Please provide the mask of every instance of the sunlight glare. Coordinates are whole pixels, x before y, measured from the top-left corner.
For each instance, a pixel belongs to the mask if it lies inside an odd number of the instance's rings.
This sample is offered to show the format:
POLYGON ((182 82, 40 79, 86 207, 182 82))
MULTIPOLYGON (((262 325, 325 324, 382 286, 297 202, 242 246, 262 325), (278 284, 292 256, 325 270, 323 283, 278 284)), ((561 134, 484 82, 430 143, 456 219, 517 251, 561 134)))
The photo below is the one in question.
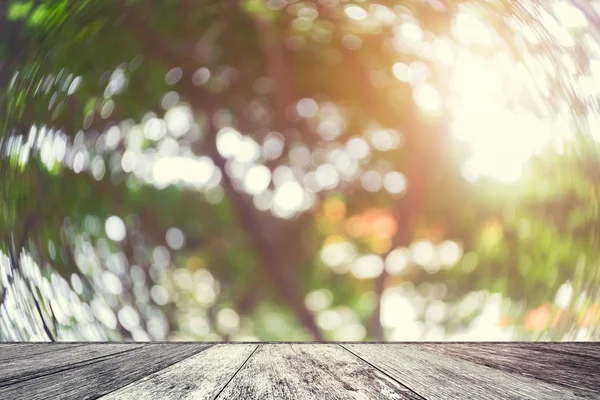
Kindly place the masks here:
MULTIPOLYGON (((531 81, 521 64, 512 65, 499 54, 494 62, 486 60, 483 56, 462 52, 458 56, 455 64, 451 86, 453 104, 451 132, 455 139, 468 145, 471 154, 463 165, 463 173, 467 179, 474 180, 486 176, 505 183, 514 182, 520 178, 524 164, 535 154, 540 154, 561 132, 561 127, 550 119, 540 119, 531 112, 513 111, 509 106, 510 102, 523 95, 524 85, 531 81)), ((540 75, 537 79, 542 90, 545 83, 540 75)))
POLYGON ((491 44, 493 40, 492 32, 483 22, 470 12, 463 9, 458 14, 452 28, 452 33, 457 40, 467 45, 478 43, 483 44, 491 44))
POLYGON ((358 279, 369 279, 378 277, 383 272, 384 268, 384 262, 380 256, 372 254, 362 256, 355 260, 351 270, 352 274, 358 279))
POLYGON ((291 180, 285 182, 276 188, 273 199, 273 211, 277 214, 283 217, 288 217, 298 212, 304 203, 305 195, 303 188, 298 182, 291 180))
POLYGON ((400 28, 399 33, 401 37, 410 43, 420 43, 424 37, 424 33, 417 23, 413 22, 412 20, 401 25, 400 28))
POLYGON ((217 135, 217 147, 218 151, 223 157, 228 158, 234 156, 237 152, 240 145, 242 141, 242 137, 239 132, 232 128, 227 127, 220 130, 217 135))
POLYGON ((418 90, 415 97, 415 101, 418 106, 424 110, 432 112, 439 111, 442 105, 442 99, 439 93, 432 85, 426 85, 418 90))
POLYGON ((270 183, 271 179, 271 173, 269 169, 263 165, 255 165, 248 170, 244 178, 244 187, 247 193, 254 195, 257 195, 265 191, 268 187, 270 183))
POLYGON ((584 14, 578 9, 566 1, 558 1, 554 3, 553 8, 556 16, 558 20, 564 27, 569 28, 585 28, 587 25, 587 20, 584 14))
POLYGON ((346 15, 350 18, 357 21, 364 20, 368 15, 366 11, 362 8, 356 5, 347 5, 344 10, 346 15))

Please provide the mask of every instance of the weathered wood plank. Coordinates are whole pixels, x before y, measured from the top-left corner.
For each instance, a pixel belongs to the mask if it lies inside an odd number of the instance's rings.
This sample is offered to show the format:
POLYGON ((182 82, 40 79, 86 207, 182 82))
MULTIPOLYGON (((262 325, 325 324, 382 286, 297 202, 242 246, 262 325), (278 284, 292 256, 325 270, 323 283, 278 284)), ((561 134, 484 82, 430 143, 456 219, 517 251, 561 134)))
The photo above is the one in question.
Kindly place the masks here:
POLYGON ((469 346, 472 344, 476 346, 488 346, 511 349, 524 349, 528 351, 536 351, 558 353, 570 356, 576 356, 595 359, 600 359, 600 347, 597 343, 591 342, 476 342, 472 343, 460 342, 438 342, 436 343, 427 343, 434 345, 438 344, 451 345, 458 345, 469 346))
POLYGON ((422 399, 410 390, 335 344, 262 344, 216 399, 251 399, 255 400, 270 399, 326 399, 330 400, 345 399, 422 399))
POLYGON ((480 343, 457 343, 439 344, 419 344, 419 348, 425 349, 470 361, 478 364, 523 376, 535 378, 549 383, 563 386, 572 389, 574 393, 583 396, 595 394, 600 398, 600 358, 595 358, 593 352, 586 354, 586 350, 597 350, 600 346, 591 343, 571 344, 565 345, 557 343, 548 344, 536 343, 516 343, 502 344, 480 343))
POLYGON ((208 348, 211 344, 170 343, 172 344, 149 344, 86 364, 73 367, 60 372, 18 382, 0 388, 0 399, 23 400, 51 399, 74 400, 95 399, 125 386, 146 376, 187 358, 208 348))
POLYGON ((0 399, 93 399, 106 395, 102 400, 155 398, 163 399, 268 399, 474 399, 600 399, 598 344, 590 343, 422 343, 400 344, 261 344, 257 350, 256 344, 218 344, 203 352, 210 344, 171 343, 167 344, 61 343, 16 343, 0 345, 0 399))
POLYGON ((429 400, 471 399, 475 400, 502 399, 559 399, 563 400, 589 398, 594 397, 581 397, 577 395, 570 389, 529 378, 486 367, 459 358, 451 357, 437 352, 422 350, 418 344, 344 344, 343 347, 375 366, 429 400))
POLYGON ((597 343, 587 342, 533 342, 529 343, 509 343, 509 347, 515 346, 523 348, 527 348, 532 350, 545 351, 546 348, 552 349, 553 352, 562 353, 569 355, 576 355, 600 359, 600 347, 597 343))
POLYGON ((19 354, 12 350, 13 357, 5 362, 0 370, 0 387, 8 385, 19 381, 25 378, 29 379, 50 373, 55 373, 65 369, 71 368, 82 363, 90 362, 123 352, 144 346, 140 344, 89 344, 85 346, 42 345, 46 351, 32 355, 28 354, 19 354))
POLYGON ((220 344, 212 347, 183 361, 157 372, 107 395, 100 399, 105 400, 123 400, 156 399, 167 400, 192 399, 197 400, 214 399, 251 355, 258 346, 257 344, 220 344))
POLYGON ((34 355, 50 352, 60 351, 64 349, 72 348, 86 345, 86 343, 69 343, 65 342, 59 343, 43 342, 25 343, 21 342, 17 343, 8 343, 4 342, 0 344, 0 365, 17 357, 30 357, 34 355))

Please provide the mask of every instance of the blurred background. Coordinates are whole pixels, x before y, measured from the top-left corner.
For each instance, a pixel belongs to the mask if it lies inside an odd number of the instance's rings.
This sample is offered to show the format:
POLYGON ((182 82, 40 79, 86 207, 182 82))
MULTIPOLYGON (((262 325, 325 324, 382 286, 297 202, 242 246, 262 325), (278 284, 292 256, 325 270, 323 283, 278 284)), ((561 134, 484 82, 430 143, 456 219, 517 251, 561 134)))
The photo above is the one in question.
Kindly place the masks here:
POLYGON ((410 0, 7 0, 0 3, 0 340, 164 340, 239 341, 600 340, 600 259, 598 210, 600 191, 600 1, 410 0))

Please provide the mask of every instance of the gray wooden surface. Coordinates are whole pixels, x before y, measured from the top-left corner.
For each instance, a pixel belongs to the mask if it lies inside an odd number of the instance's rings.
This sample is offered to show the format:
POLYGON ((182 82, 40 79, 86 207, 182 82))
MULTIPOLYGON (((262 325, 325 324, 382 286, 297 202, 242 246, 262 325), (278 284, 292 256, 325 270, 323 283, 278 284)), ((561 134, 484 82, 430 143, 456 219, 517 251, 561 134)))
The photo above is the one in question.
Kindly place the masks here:
POLYGON ((242 344, 238 345, 216 345, 179 363, 157 372, 101 398, 105 400, 129 399, 134 400, 141 399, 145 397, 155 399, 214 399, 217 395, 221 391, 253 353, 259 345, 242 344))
POLYGON ((220 395, 217 399, 389 399, 408 400, 410 399, 422 399, 412 391, 342 348, 336 344, 268 344, 260 347, 220 395))
POLYGON ((265 343, 73 343, 45 344, 19 343, 15 344, 0 344, 0 400, 41 399, 100 399, 104 400, 163 399, 278 399, 391 399, 395 400, 444 399, 600 399, 600 344, 592 343, 265 343))

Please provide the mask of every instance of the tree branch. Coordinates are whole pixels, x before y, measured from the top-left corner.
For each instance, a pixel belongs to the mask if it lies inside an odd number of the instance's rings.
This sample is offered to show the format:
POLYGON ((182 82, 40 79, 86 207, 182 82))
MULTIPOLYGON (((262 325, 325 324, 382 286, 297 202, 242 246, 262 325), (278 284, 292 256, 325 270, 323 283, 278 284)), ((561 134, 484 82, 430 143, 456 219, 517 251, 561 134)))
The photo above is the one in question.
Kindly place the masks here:
POLYGON ((30 289, 28 284, 28 286, 33 300, 44 330, 51 342, 55 342, 56 340, 54 336, 46 323, 39 303, 35 297, 32 290, 30 289))
MULTIPOLYGON (((413 102, 409 101, 402 110, 402 121, 396 120, 398 127, 404 135, 404 153, 408 160, 404 173, 407 180, 407 190, 406 194, 395 207, 394 216, 398 224, 397 232, 392 238, 392 244, 390 251, 398 247, 407 246, 413 238, 413 233, 417 219, 421 212, 437 158, 437 150, 440 138, 435 131, 430 137, 419 119, 420 111, 413 102)), ((398 115, 398 109, 377 92, 370 82, 367 69, 355 51, 345 50, 343 52, 347 67, 351 69, 358 82, 359 86, 364 97, 364 104, 371 109, 377 109, 380 115, 393 116, 398 115)), ((374 288, 377 300, 368 328, 371 336, 380 341, 386 340, 381 323, 381 300, 388 274, 385 268, 380 276, 376 279, 374 288)))
MULTIPOLYGON (((255 23, 259 36, 261 46, 266 57, 266 65, 268 76, 274 85, 274 89, 271 98, 272 107, 275 113, 275 130, 285 136, 287 130, 292 126, 287 116, 287 107, 291 105, 294 101, 292 91, 290 86, 292 81, 289 75, 289 66, 286 59, 285 50, 282 42, 278 40, 276 27, 272 21, 258 15, 255 19, 255 23)), ((290 143, 293 138, 285 138, 283 145, 282 158, 290 147, 290 143)), ((272 169, 282 160, 277 159, 270 162, 268 166, 272 169)))
MULTIPOLYGON (((227 196, 231 202, 243 228, 251 238, 258 254, 267 277, 274 283, 278 293, 288 304, 302 323, 315 339, 323 340, 322 334, 316 323, 312 312, 305 306, 303 297, 298 288, 298 282, 294 281, 288 264, 278 245, 273 243, 265 235, 262 228, 262 223, 253 206, 235 188, 234 184, 226 171, 226 161, 219 153, 216 146, 216 133, 213 126, 209 123, 205 146, 214 163, 220 170, 222 174, 222 183, 227 196)), ((190 57, 175 50, 160 37, 153 32, 147 26, 134 12, 129 14, 137 30, 140 34, 146 55, 168 66, 180 66, 184 71, 186 78, 195 70, 197 62, 190 57)), ((181 92, 193 106, 195 110, 205 112, 211 117, 220 105, 228 104, 223 94, 211 93, 205 90, 187 85, 181 85, 181 92)), ((215 28, 216 33, 222 31, 222 23, 215 28)), ((235 5, 238 2, 230 2, 228 6, 235 5)), ((215 39, 212 33, 208 36, 215 39)))
POLYGON ((311 311, 305 306, 303 297, 298 289, 298 282, 293 281, 290 271, 290 267, 284 260, 283 254, 280 253, 280 248, 272 244, 263 234, 261 228, 261 223, 253 207, 235 188, 231 179, 226 171, 226 161, 219 153, 216 146, 216 135, 212 128, 207 136, 207 144, 209 153, 215 164, 222 172, 224 189, 229 199, 233 205, 238 218, 242 226, 250 235, 261 260, 268 278, 272 280, 276 287, 279 294, 288 304, 315 340, 324 340, 311 311))

